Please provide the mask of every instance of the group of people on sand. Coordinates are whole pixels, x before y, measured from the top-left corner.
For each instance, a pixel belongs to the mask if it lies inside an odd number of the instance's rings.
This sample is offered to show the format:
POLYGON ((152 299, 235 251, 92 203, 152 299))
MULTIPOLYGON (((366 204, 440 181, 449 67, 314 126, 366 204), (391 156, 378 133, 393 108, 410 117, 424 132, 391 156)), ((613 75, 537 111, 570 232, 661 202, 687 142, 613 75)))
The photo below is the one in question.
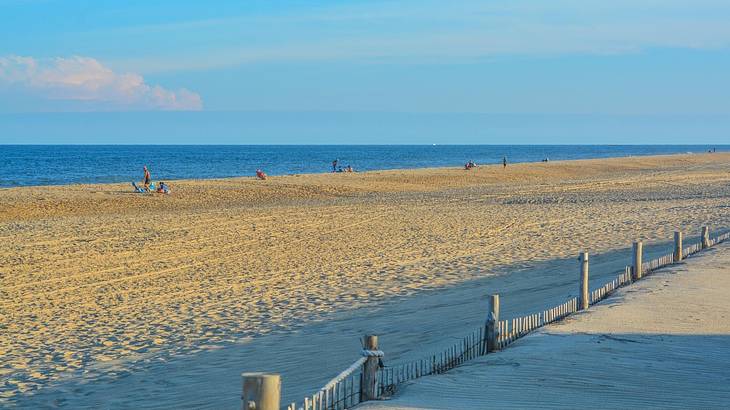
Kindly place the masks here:
MULTIPOLYGON (((470 160, 465 164, 464 169, 466 170, 470 170, 477 167, 477 164, 472 160, 470 160)), ((507 166, 507 160, 504 156, 502 162, 503 168, 506 168, 507 166)), ((548 160, 542 160, 546 162, 548 160)))
POLYGON ((335 159, 332 163, 332 171, 333 173, 338 172, 355 172, 352 166, 348 164, 347 166, 343 168, 342 166, 338 165, 339 163, 339 159, 335 159))
POLYGON ((151 174, 146 165, 142 168, 144 173, 142 185, 138 185, 136 182, 132 182, 132 185, 137 193, 155 193, 170 194, 171 192, 169 185, 162 181, 155 185, 155 183, 151 181, 151 174))
MULTIPOLYGON (((356 172, 351 165, 347 165, 344 169, 343 167, 338 165, 339 161, 337 159, 332 162, 332 172, 356 172)), ((255 173, 256 177, 260 180, 266 180, 268 176, 262 169, 257 169, 255 173)))
MULTIPOLYGON (((355 172, 354 168, 350 165, 348 165, 343 168, 339 163, 339 159, 335 159, 332 163, 332 171, 330 171, 334 173, 343 172, 355 172)), ((260 180, 266 180, 268 176, 262 169, 257 169, 255 173, 256 177, 260 180)))

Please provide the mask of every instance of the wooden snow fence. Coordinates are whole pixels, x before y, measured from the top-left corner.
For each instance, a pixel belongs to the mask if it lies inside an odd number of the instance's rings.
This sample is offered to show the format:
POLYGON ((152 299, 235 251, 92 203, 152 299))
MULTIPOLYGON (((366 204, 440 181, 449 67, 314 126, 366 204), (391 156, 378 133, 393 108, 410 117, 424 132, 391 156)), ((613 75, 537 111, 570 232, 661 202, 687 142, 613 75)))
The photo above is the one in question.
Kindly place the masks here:
MULTIPOLYGON (((563 319, 606 298, 617 289, 626 286, 651 274, 658 269, 671 265, 730 238, 730 230, 712 237, 707 227, 702 227, 699 242, 683 247, 681 231, 675 232, 672 251, 643 263, 643 244, 639 241, 633 243, 632 265, 628 266, 613 279, 599 287, 588 291, 588 253, 581 253, 579 260, 579 294, 558 305, 527 315, 503 320, 499 319, 499 295, 491 295, 485 323, 443 350, 410 362, 386 366, 382 365, 383 352, 379 349, 376 335, 365 335, 360 358, 316 392, 300 401, 283 406, 286 410, 334 410, 349 409, 364 401, 381 399, 393 395, 402 384, 421 377, 443 373, 473 359, 505 348, 518 339, 543 326, 563 319)), ((246 378, 261 373, 244 373, 244 388, 242 409, 278 410, 278 400, 275 408, 271 403, 275 401, 257 402, 255 397, 265 397, 279 394, 279 387, 274 391, 265 391, 268 384, 256 383, 246 378), (256 385, 258 390, 246 391, 248 385, 256 385)))

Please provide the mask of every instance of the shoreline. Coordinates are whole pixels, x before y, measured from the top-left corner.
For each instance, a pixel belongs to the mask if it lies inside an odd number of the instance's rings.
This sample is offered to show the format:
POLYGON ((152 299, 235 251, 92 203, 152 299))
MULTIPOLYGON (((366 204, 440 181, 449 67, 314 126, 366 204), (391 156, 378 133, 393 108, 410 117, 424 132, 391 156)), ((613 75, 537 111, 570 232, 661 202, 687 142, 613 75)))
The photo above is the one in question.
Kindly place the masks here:
MULTIPOLYGON (((531 165, 540 165, 574 163, 598 161, 608 161, 626 159, 643 159, 689 157, 706 154, 715 155, 730 155, 730 151, 719 151, 714 153, 704 152, 688 152, 684 153, 637 155, 556 160, 545 161, 529 161, 508 163, 508 167, 531 165)), ((272 179, 311 177, 327 175, 354 174, 364 175, 382 173, 432 172, 445 171, 466 171, 462 166, 453 166, 431 167, 397 168, 376 169, 352 172, 330 172, 274 174, 268 176, 267 180, 272 179)), ((140 182, 132 175, 129 181, 89 183, 64 183, 45 185, 36 185, 0 186, 0 191, 20 189, 75 187, 95 187, 114 186, 128 184, 133 181, 140 182)), ((210 181, 216 182, 241 180, 246 181, 257 180, 252 169, 251 175, 226 176, 206 178, 183 178, 177 179, 169 178, 153 179, 153 181, 161 181, 179 183, 190 183, 210 181)), ((478 164, 478 168, 502 167, 500 162, 478 164)))

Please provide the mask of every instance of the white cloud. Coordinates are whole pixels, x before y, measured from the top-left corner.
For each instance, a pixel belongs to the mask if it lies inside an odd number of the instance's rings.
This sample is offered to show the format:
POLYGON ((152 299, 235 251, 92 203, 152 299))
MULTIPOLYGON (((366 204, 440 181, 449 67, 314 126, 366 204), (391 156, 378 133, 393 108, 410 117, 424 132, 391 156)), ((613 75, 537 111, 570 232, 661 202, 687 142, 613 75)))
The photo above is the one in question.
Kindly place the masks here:
POLYGON ((4 84, 21 88, 25 91, 45 99, 79 101, 92 104, 102 110, 114 109, 129 110, 202 110, 202 101, 199 95, 186 89, 172 91, 156 85, 147 84, 141 75, 133 73, 117 73, 94 58, 77 56, 65 58, 38 59, 20 56, 0 56, 0 85, 4 84))

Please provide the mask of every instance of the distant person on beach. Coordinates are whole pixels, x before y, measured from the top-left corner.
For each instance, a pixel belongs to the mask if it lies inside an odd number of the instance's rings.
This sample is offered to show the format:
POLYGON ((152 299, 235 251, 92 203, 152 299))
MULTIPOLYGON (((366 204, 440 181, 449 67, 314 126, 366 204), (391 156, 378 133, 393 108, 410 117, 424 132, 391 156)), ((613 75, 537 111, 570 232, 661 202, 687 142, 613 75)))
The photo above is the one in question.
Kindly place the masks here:
POLYGON ((472 160, 471 160, 465 164, 465 169, 468 170, 469 170, 476 167, 477 166, 475 162, 472 160))
POLYGON ((340 160, 336 159, 332 162, 332 172, 336 172, 337 170, 338 161, 340 160))
POLYGON ((347 165, 346 170, 346 172, 354 172, 354 171, 351 165, 347 165))
POLYGON ((261 169, 257 169, 256 171, 256 175, 260 180, 264 180, 268 177, 267 176, 261 169))
POLYGON ((151 175, 147 167, 145 166, 143 167, 144 175, 144 180, 143 184, 145 189, 148 190, 149 190, 149 188, 151 180, 151 175))
POLYGON ((507 156, 503 157, 503 168, 506 168, 507 164, 507 160, 506 157, 507 156))

